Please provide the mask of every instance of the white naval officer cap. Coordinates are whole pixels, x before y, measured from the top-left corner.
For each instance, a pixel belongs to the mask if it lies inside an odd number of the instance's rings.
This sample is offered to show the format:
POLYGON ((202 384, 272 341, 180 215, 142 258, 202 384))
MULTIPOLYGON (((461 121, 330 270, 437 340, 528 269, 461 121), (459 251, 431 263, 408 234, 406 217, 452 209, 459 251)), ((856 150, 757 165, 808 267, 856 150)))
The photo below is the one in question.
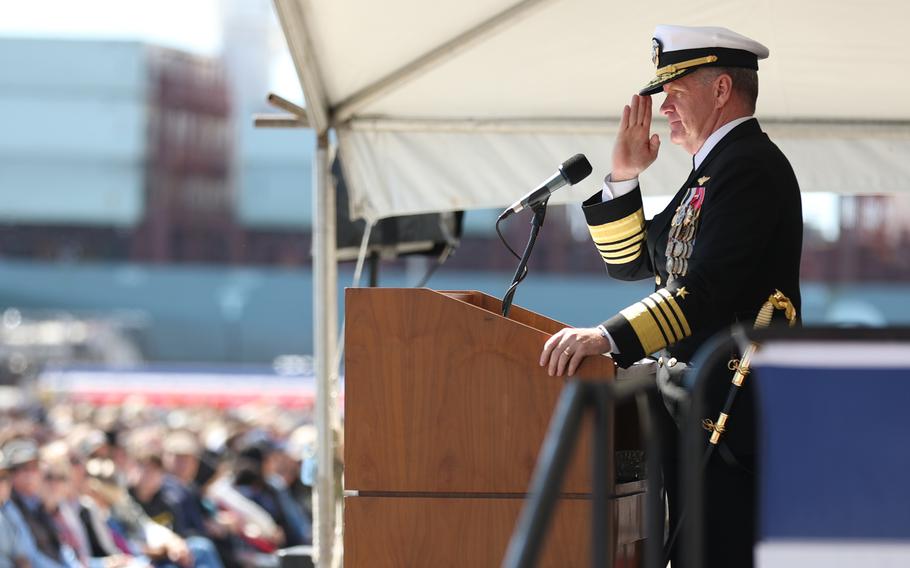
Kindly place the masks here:
POLYGON ((650 95, 661 91, 664 84, 677 79, 701 67, 741 67, 758 70, 758 60, 767 58, 769 54, 768 48, 756 41, 723 27, 694 27, 671 25, 657 25, 652 40, 652 60, 657 69, 655 78, 640 90, 640 95, 650 95))

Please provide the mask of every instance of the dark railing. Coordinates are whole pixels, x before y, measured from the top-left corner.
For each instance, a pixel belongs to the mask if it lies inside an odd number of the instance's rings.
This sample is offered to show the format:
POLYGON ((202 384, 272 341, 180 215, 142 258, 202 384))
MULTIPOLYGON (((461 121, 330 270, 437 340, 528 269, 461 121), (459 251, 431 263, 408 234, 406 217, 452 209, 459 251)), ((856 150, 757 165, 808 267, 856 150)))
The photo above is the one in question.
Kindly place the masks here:
POLYGON ((634 399, 638 407, 642 439, 646 441, 647 464, 646 535, 662 535, 645 541, 645 567, 658 567, 662 558, 662 540, 664 521, 664 505, 661 498, 660 463, 664 445, 650 421, 655 404, 661 404, 654 375, 611 382, 570 381, 563 389, 538 458, 528 495, 518 520, 502 564, 503 568, 528 568, 536 565, 566 470, 579 436, 583 417, 587 410, 593 411, 592 487, 591 567, 612 567, 615 553, 611 510, 609 505, 614 457, 610 452, 611 420, 616 405, 634 399))

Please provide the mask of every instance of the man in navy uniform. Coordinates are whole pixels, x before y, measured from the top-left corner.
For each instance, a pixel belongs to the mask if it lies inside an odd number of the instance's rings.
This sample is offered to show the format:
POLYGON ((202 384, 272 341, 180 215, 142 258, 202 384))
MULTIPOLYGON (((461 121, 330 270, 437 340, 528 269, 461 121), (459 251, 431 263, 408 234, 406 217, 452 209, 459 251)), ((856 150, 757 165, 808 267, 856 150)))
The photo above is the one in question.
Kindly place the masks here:
MULTIPOLYGON (((739 321, 751 325, 763 303, 778 289, 800 310, 799 273, 802 236, 801 200, 797 180, 787 159, 762 131, 754 115, 758 91, 758 60, 768 57, 769 50, 759 43, 722 27, 657 26, 652 43, 652 56, 657 74, 624 109, 614 148, 611 172, 600 191, 582 204, 593 241, 611 276, 625 280, 654 279, 656 291, 593 328, 565 328, 547 340, 539 361, 553 375, 573 374, 585 356, 608 353, 624 368, 649 354, 658 354, 688 362, 698 348, 711 336, 739 321), (651 95, 663 91, 665 97, 659 111, 669 120, 670 139, 693 156, 693 170, 664 210, 649 220, 644 219, 638 176, 656 160, 660 144, 659 135, 650 133, 652 113, 651 95)), ((739 399, 725 436, 724 451, 715 453, 705 472, 709 492, 706 513, 708 566, 751 567, 755 517, 753 466, 754 440, 749 389, 739 399)), ((671 503, 671 524, 678 514, 675 456, 665 464, 664 476, 671 503)), ((729 381, 710 390, 717 412, 729 385, 729 381)), ((675 422, 668 414, 657 418, 675 440, 675 422)))

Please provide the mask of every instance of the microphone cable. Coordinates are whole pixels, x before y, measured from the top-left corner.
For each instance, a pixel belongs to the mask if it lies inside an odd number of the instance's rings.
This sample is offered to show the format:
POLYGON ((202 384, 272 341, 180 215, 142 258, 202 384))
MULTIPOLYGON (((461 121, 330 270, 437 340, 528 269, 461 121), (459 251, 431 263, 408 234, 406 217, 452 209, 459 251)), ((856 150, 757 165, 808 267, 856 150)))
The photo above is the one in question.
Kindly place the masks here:
MULTIPOLYGON (((500 216, 495 223, 495 229, 501 241, 506 248, 514 257, 520 261, 521 257, 509 244, 502 232, 500 224, 505 218, 504 216, 500 216)), ((523 271, 506 292, 507 298, 510 294, 514 294, 514 290, 524 279, 528 273, 528 269, 526 265, 523 271)))

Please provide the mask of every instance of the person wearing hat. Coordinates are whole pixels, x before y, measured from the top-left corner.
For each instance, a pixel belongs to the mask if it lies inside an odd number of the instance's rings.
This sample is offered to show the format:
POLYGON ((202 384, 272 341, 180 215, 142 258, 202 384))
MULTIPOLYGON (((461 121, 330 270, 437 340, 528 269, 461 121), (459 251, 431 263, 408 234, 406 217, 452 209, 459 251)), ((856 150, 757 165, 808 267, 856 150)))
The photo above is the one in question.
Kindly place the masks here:
MULTIPOLYGON (((778 289, 785 294, 800 313, 799 271, 802 239, 801 199, 796 177, 787 159, 763 131, 754 116, 758 92, 758 61, 769 56, 769 50, 760 43, 725 28, 658 25, 651 46, 656 75, 624 108, 613 151, 611 172, 605 179, 603 189, 582 204, 592 238, 611 276, 625 280, 654 279, 656 291, 593 328, 564 328, 547 340, 539 361, 553 375, 573 374, 585 356, 608 353, 624 368, 649 355, 661 355, 664 361, 688 362, 708 338, 738 322, 751 325, 764 302, 778 289), (646 221, 638 178, 658 157, 660 135, 651 133, 652 94, 665 94, 658 111, 669 120, 670 140, 692 156, 692 170, 664 210, 646 221)), ((737 402, 735 419, 727 426, 723 451, 714 454, 705 472, 709 492, 706 505, 707 566, 751 567, 754 536, 754 433, 749 382, 737 402)), ((663 389, 668 413, 657 418, 666 439, 675 444, 678 434, 673 413, 679 389, 663 389)), ((664 466, 664 478, 670 501, 672 531, 679 515, 674 449, 664 466)), ((709 400, 719 410, 730 381, 710 389, 709 400)), ((674 568, 681 566, 678 556, 674 558, 674 568)))
POLYGON ((29 564, 22 541, 18 536, 16 527, 4 511, 5 505, 9 500, 11 491, 10 478, 6 456, 0 450, 0 568, 27 568, 29 564))
POLYGON ((10 499, 3 506, 3 514, 16 528, 22 550, 32 568, 61 568, 66 565, 62 553, 61 544, 55 530, 53 520, 44 509, 41 497, 43 478, 40 468, 38 446, 32 439, 19 438, 8 441, 2 449, 11 479, 12 490, 10 499))
POLYGON ((215 548, 224 565, 237 565, 236 552, 232 535, 233 527, 228 523, 223 522, 223 515, 219 516, 205 497, 197 481, 202 462, 200 458, 204 451, 196 434, 187 430, 175 430, 168 434, 164 440, 163 449, 163 462, 166 474, 162 484, 162 492, 173 508, 175 522, 172 529, 190 542, 215 548))

